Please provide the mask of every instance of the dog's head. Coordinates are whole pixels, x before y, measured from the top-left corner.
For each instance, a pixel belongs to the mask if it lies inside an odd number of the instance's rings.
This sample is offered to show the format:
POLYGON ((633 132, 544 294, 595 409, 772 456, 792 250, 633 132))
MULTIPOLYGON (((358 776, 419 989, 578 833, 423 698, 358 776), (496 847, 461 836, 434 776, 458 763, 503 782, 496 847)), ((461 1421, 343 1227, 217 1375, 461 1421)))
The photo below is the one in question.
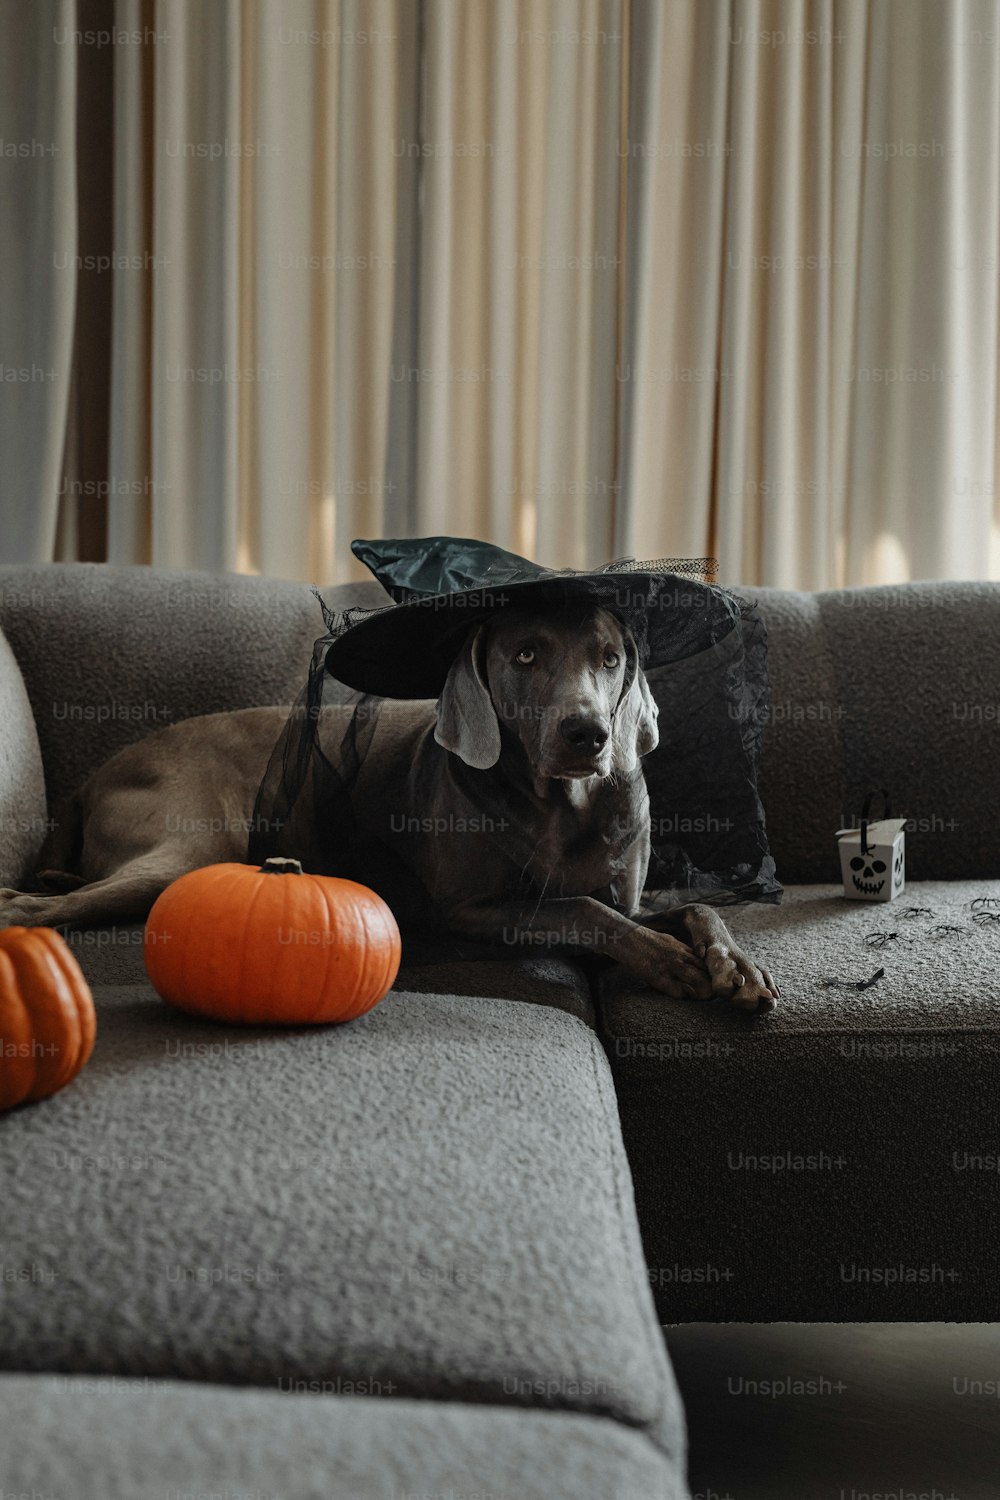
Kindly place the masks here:
POLYGON ((639 663, 635 639, 616 617, 604 608, 575 608, 554 613, 513 610, 471 629, 450 670, 438 702, 435 740, 470 766, 485 770, 499 760, 505 731, 523 746, 534 780, 605 777, 615 770, 631 771, 658 742, 655 705, 639 663))

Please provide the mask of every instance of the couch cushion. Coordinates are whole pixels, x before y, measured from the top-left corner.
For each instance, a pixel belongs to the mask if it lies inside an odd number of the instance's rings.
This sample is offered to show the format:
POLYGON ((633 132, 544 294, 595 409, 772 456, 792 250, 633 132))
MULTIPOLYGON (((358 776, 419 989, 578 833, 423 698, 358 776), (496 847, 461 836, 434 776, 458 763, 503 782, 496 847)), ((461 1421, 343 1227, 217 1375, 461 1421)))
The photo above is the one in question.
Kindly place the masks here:
POLYGON ((631 985, 621 971, 607 970, 601 980, 600 1023, 614 1073, 652 1283, 662 1320, 989 1319, 996 1308, 995 1248, 1000 1227, 996 1112, 1000 1089, 1000 922, 975 920, 971 902, 987 896, 1000 911, 1000 883, 908 883, 903 899, 887 906, 848 902, 833 886, 790 888, 781 907, 745 906, 726 912, 726 922, 777 978, 783 997, 773 1014, 751 1018, 723 1002, 683 1005, 631 985), (865 942, 871 932, 900 934, 878 950, 865 942), (882 967, 885 976, 868 989, 850 988, 882 967), (931 915, 906 916, 911 907, 929 908, 931 915))
POLYGON ((343 1027, 272 1030, 211 1026, 167 1009, 145 985, 98 987, 98 1041, 90 1065, 63 1094, 7 1116, 0 1146, 7 1267, 28 1269, 1 1285, 0 1366, 12 1370, 131 1374, 279 1387, 288 1380, 392 1381, 399 1394, 593 1412, 644 1430, 676 1456, 682 1444, 679 1407, 646 1282, 609 1070, 592 1032, 577 1019, 544 1005, 397 992, 365 1017, 343 1027))
POLYGON ((757 784, 765 812, 768 839, 779 881, 787 883, 835 878, 837 856, 834 833, 841 825, 840 810, 846 796, 846 782, 842 703, 828 639, 822 625, 819 595, 779 590, 741 590, 757 601, 767 629, 769 691, 757 784))
MULTIPOLYGON (((0 629, 5 630, 22 671, 38 728, 50 807, 54 807, 118 749, 183 718, 231 709, 291 702, 305 684, 313 643, 324 629, 320 608, 306 585, 256 577, 90 564, 53 564, 34 567, 0 567, 0 629)), ((328 589, 325 595, 335 609, 359 602, 371 606, 388 601, 374 581, 328 589)))
POLYGON ((688 1493, 681 1473, 643 1436, 606 1419, 452 1404, 306 1394, 295 1397, 170 1382, 154 1386, 110 1378, 0 1377, 0 1402, 4 1412, 0 1448, 4 1492, 73 1496, 78 1500, 151 1500, 168 1496, 281 1496, 285 1500, 401 1500, 405 1497, 516 1497, 520 1500, 608 1500, 614 1496, 661 1500, 684 1500, 688 1493))
POLYGON ((770 704, 762 754, 760 788, 779 879, 786 883, 837 879, 838 866, 835 829, 858 822, 867 792, 887 786, 897 815, 908 818, 907 863, 911 879, 991 878, 1000 868, 1000 820, 989 815, 1000 739, 1000 584, 987 582, 923 582, 805 594, 766 589, 740 590, 758 601, 768 628, 770 704))
MULTIPOLYGON (((47 829, 45 788, 39 744, 31 708, 18 664, 6 639, 0 632, 0 829, 0 886, 17 886, 28 873, 47 829)), ((0 586, 0 603, 10 593, 0 586)))

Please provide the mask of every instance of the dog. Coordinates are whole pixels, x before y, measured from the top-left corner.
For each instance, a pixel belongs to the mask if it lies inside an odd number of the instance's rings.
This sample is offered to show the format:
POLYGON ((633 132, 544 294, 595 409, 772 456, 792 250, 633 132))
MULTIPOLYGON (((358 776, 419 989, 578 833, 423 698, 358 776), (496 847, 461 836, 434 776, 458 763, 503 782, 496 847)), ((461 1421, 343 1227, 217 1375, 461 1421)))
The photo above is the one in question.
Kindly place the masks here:
MULTIPOLYGON (((771 1010, 779 996, 778 986, 739 948, 716 910, 700 903, 677 908, 663 931, 637 921, 650 853, 649 803, 641 761, 658 744, 657 713, 631 632, 606 608, 579 607, 557 611, 506 610, 470 627, 437 702, 380 700, 362 763, 351 787, 351 810, 358 828, 374 848, 392 823, 407 862, 452 934, 510 945, 546 944, 608 955, 638 980, 674 999, 725 998, 745 1011, 771 1010)), ((186 872, 208 864, 247 860, 247 831, 268 757, 287 719, 287 708, 246 709, 184 720, 117 753, 89 779, 39 853, 38 891, 0 890, 0 925, 78 926, 143 920, 164 887, 186 872)), ((322 708, 324 735, 347 733, 353 709, 348 705, 322 708)), ((316 827, 316 850, 336 842, 336 829, 316 827)))

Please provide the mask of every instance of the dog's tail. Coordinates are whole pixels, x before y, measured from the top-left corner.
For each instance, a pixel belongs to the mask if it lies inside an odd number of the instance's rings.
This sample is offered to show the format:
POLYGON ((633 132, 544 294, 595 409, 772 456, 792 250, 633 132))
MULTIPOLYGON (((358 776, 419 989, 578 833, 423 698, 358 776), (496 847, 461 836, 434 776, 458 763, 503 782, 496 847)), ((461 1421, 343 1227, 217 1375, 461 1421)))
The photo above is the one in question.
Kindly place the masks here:
POLYGON ((48 830, 35 863, 37 887, 47 892, 61 893, 75 889, 85 883, 80 868, 83 844, 83 808, 81 792, 75 792, 60 802, 50 817, 48 830))

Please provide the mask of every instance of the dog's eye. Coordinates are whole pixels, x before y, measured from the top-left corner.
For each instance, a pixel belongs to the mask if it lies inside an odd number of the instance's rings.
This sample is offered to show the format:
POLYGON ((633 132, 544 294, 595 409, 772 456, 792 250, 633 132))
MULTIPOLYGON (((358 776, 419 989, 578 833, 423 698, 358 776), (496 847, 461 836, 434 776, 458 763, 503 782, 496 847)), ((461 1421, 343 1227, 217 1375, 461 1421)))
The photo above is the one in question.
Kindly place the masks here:
POLYGON ((535 659, 535 652, 532 648, 524 647, 519 650, 516 655, 515 660, 517 664, 526 666, 532 664, 535 659))
POLYGON ((610 650, 605 653, 604 662, 604 666, 610 669, 614 669, 619 665, 620 657, 616 652, 610 650))

